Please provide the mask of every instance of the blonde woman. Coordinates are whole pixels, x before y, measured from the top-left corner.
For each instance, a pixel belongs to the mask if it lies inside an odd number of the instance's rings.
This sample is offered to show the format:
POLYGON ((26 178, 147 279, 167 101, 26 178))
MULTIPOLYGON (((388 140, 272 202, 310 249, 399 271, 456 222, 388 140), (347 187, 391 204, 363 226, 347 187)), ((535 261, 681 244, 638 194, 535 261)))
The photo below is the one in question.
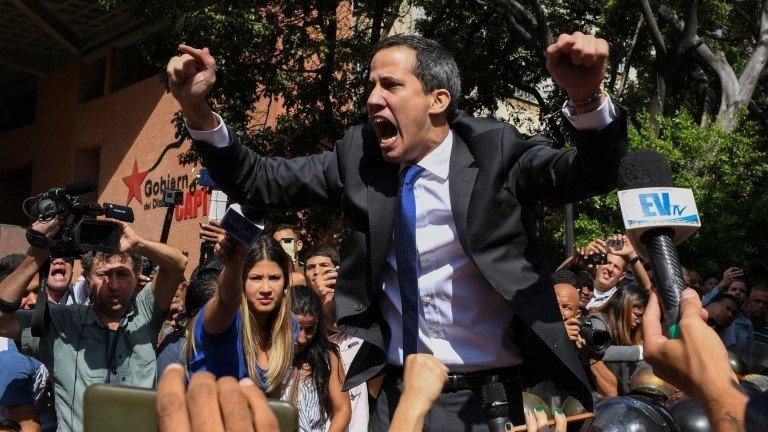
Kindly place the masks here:
POLYGON ((249 377, 269 395, 278 396, 292 362, 293 352, 293 343, 299 332, 298 324, 291 313, 289 277, 291 265, 290 258, 272 237, 262 237, 250 250, 224 238, 216 245, 215 252, 223 264, 217 295, 206 304, 197 316, 194 327, 194 342, 190 351, 188 369, 191 374, 204 369, 219 377, 227 375, 239 378, 249 377))

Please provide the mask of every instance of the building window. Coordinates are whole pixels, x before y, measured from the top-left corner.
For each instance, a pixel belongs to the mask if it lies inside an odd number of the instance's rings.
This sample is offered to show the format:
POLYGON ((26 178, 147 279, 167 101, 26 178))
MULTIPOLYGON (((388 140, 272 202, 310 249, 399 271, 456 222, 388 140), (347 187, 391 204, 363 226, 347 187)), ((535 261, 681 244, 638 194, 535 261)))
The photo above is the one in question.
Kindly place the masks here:
POLYGON ((90 63, 80 62, 78 82, 78 103, 83 103, 104 96, 106 59, 102 58, 90 63))
POLYGON ((158 69, 151 65, 140 51, 136 43, 123 48, 114 48, 111 53, 110 66, 110 92, 114 92, 150 77, 158 73, 158 69))
POLYGON ((0 202, 9 204, 0 206, 0 223, 23 226, 28 226, 29 222, 23 211, 22 204, 26 199, 32 195, 31 190, 32 171, 30 166, 5 172, 0 175, 0 202))
POLYGON ((11 93, 5 96, 0 95, 0 133, 9 131, 35 122, 37 95, 36 83, 33 88, 16 94, 11 93))

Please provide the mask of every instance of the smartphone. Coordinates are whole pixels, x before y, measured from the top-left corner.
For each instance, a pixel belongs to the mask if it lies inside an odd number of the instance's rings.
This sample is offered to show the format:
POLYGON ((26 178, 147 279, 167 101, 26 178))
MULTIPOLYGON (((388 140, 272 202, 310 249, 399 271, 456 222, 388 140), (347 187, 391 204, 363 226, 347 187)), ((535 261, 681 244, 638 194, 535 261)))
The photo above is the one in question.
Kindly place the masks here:
POLYGON ((240 213, 234 208, 230 207, 225 213, 221 220, 220 224, 221 228, 227 232, 227 236, 246 246, 250 247, 258 238, 261 234, 262 230, 256 225, 240 213))
POLYGON ((294 238, 290 237, 281 238, 280 244, 285 251, 291 258, 294 262, 296 259, 296 246, 294 238))
MULTIPOLYGON (((156 391, 132 387, 121 387, 104 384, 94 384, 87 388, 84 397, 84 432, 120 432, 157 431, 156 391)), ((298 426, 296 409, 290 404, 276 400, 269 400, 268 403, 278 420, 281 432, 295 432, 298 426)))

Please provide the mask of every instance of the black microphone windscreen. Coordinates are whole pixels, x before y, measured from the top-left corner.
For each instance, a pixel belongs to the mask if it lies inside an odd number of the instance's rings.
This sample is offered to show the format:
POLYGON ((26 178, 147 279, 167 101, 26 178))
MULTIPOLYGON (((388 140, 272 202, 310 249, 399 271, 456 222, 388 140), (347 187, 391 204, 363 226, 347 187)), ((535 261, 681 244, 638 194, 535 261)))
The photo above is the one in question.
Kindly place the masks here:
POLYGON ((64 188, 64 193, 68 195, 79 195, 91 192, 96 190, 98 186, 96 182, 92 181, 79 181, 68 184, 64 188))
POLYGON ((501 382, 494 382, 484 385, 482 388, 481 399, 483 408, 487 419, 491 419, 501 417, 508 417, 508 403, 505 388, 501 382))
POLYGON ((630 152, 621 160, 619 168, 617 181, 619 190, 624 190, 651 187, 666 187, 672 185, 672 181, 671 168, 666 158, 655 150, 645 149, 630 152))

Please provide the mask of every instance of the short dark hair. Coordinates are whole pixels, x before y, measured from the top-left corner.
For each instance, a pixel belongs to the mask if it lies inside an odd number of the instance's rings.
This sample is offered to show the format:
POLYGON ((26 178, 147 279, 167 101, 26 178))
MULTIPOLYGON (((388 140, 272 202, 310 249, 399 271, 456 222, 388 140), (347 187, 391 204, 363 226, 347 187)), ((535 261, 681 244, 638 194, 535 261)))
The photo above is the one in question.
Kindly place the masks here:
POLYGON ((89 252, 82 255, 81 260, 81 264, 83 268, 83 276, 90 276, 93 269, 93 264, 97 257, 101 260, 114 256, 118 256, 123 260, 130 257, 132 261, 132 268, 133 272, 136 277, 140 275, 144 258, 140 255, 131 253, 121 252, 116 253, 96 252, 89 252))
POLYGON ((554 273, 552 277, 553 281, 553 284, 567 284, 572 286, 577 289, 579 289, 578 278, 575 273, 567 269, 563 268, 554 273))
POLYGON ((340 258, 339 254, 336 249, 330 246, 321 244, 310 247, 304 254, 304 262, 308 261, 311 257, 318 256, 323 256, 329 258, 335 266, 340 266, 340 258))
POLYGON ((271 229, 270 233, 273 235, 278 231, 284 230, 287 229, 291 229, 294 233, 298 239, 301 239, 301 234, 300 230, 297 225, 288 223, 281 223, 276 225, 271 229))
POLYGON ((710 301, 709 304, 712 304, 721 300, 724 299, 730 300, 734 302, 737 306, 741 307, 742 303, 740 299, 735 296, 734 295, 723 292, 710 301))
POLYGON ((0 282, 6 278, 18 268, 26 257, 26 255, 22 254, 10 254, 0 258, 0 282))
POLYGON ((461 79, 458 67, 451 53, 439 43, 419 35, 396 35, 384 39, 373 47, 370 56, 370 60, 380 51, 391 47, 405 46, 415 51, 415 60, 412 72, 421 82, 424 92, 428 93, 438 89, 446 89, 452 97, 445 115, 450 119, 456 114, 458 100, 461 95, 461 79))
POLYGON ((184 304, 185 310, 188 316, 194 317, 199 311, 209 300, 215 296, 218 290, 218 273, 212 272, 206 272, 192 279, 187 288, 184 304))

